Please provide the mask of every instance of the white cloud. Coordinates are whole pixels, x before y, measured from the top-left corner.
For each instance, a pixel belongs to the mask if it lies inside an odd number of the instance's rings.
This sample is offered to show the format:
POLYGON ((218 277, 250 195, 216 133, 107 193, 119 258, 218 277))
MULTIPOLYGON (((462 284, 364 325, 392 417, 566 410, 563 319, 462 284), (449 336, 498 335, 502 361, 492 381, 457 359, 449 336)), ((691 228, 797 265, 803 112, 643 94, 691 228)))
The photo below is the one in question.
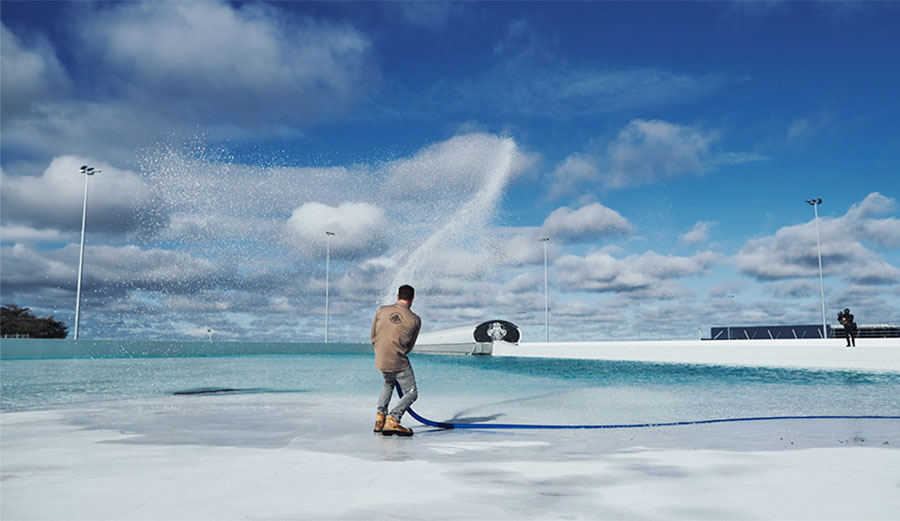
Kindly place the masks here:
POLYGON ((745 289, 745 284, 743 281, 731 279, 733 280, 727 280, 710 288, 709 294, 713 297, 720 298, 724 297, 725 298, 734 297, 734 294, 739 293, 745 289))
POLYGON ((185 245, 200 245, 211 252, 221 250, 220 243, 237 240, 252 240, 264 243, 268 243, 281 236, 283 231, 282 221, 250 216, 229 215, 224 213, 187 213, 171 214, 167 226, 154 236, 148 237, 147 241, 177 241, 185 245))
POLYGON ((525 293, 544 289, 543 288, 543 284, 544 280, 542 274, 534 270, 521 273, 518 274, 505 284, 505 289, 512 293, 525 293))
POLYGON ((679 237, 679 242, 686 245, 696 245, 707 241, 709 237, 709 230, 718 223, 711 221, 698 221, 693 227, 691 231, 687 232, 679 237))
POLYGON ((135 101, 155 104, 154 108, 175 114, 188 106, 194 118, 199 114, 218 122, 232 117, 244 121, 260 121, 264 119, 301 120, 342 111, 370 86, 375 78, 369 69, 367 57, 371 44, 362 34, 348 26, 320 23, 307 18, 295 18, 274 7, 252 3, 237 7, 221 2, 193 2, 171 3, 142 2, 99 6, 96 11, 84 14, 76 29, 82 48, 96 57, 104 67, 104 77, 135 101))
POLYGON ((606 159, 609 164, 609 168, 602 177, 603 185, 612 188, 618 188, 623 186, 646 184, 687 174, 704 173, 708 168, 706 161, 709 155, 709 145, 718 138, 718 132, 705 132, 696 128, 680 126, 657 120, 651 121, 633 120, 606 149, 606 159))
POLYGON ((326 246, 326 231, 336 234, 330 238, 331 253, 338 256, 350 256, 384 252, 385 229, 389 225, 382 209, 371 204, 347 202, 335 207, 311 201, 295 209, 286 223, 289 240, 301 251, 324 250, 326 246))
POLYGON ((593 241, 605 237, 629 233, 633 230, 633 226, 617 212, 599 203, 593 203, 574 210, 567 207, 559 208, 551 213, 545 220, 542 226, 543 233, 557 241, 568 243, 581 243, 593 241))
POLYGON ((719 131, 706 131, 697 127, 683 126, 658 120, 645 120, 635 119, 624 127, 615 138, 602 149, 574 153, 558 164, 552 176, 554 185, 551 189, 551 197, 575 193, 584 189, 611 189, 657 183, 685 176, 703 174, 720 165, 762 160, 763 156, 747 153, 716 152, 711 145, 720 139, 719 131))
POLYGON ((866 196, 863 201, 853 204, 841 221, 841 226, 846 227, 846 231, 861 240, 870 241, 885 247, 892 248, 900 247, 900 220, 894 217, 879 219, 875 218, 894 211, 898 208, 897 201, 878 192, 873 192, 866 196))
MULTIPOLYGON (((887 263, 862 243, 869 241, 894 247, 900 245, 899 223, 895 217, 880 219, 875 217, 896 208, 896 201, 874 191, 862 201, 852 206, 843 216, 837 218, 819 217, 820 240, 823 270, 825 274, 836 275, 853 282, 869 284, 895 284, 900 281, 900 269, 887 263)), ((817 276, 818 272, 818 259, 815 222, 811 221, 800 225, 783 227, 771 236, 748 240, 734 258, 736 264, 741 271, 760 280, 774 280, 817 276)))
POLYGON ((2 202, 2 218, 5 225, 26 225, 41 230, 47 229, 64 231, 80 229, 83 209, 85 176, 80 173, 80 166, 90 165, 101 170, 89 179, 88 218, 92 231, 119 233, 138 232, 148 233, 158 228, 165 220, 166 216, 154 210, 157 206, 149 188, 135 172, 115 168, 108 164, 74 156, 63 156, 53 160, 41 176, 8 176, 1 172, 3 188, 0 198, 2 202))
POLYGON ((548 195, 552 199, 567 195, 573 195, 585 187, 591 187, 599 183, 602 173, 602 159, 594 154, 577 152, 570 155, 555 167, 552 177, 553 184, 548 195))
POLYGON ((3 138, 0 144, 4 151, 11 151, 36 163, 43 163, 64 154, 100 157, 113 164, 133 166, 135 161, 135 150, 157 141, 161 136, 173 134, 188 135, 197 131, 198 121, 186 121, 184 113, 171 117, 149 104, 141 104, 121 99, 100 101, 89 101, 67 98, 62 100, 49 100, 33 104, 30 113, 18 115, 14 118, 4 118, 3 138))
POLYGON ((46 252, 21 244, 6 247, 2 247, 0 256, 3 262, 3 290, 6 299, 15 294, 17 290, 35 287, 57 288, 62 287, 74 289, 76 281, 77 256, 56 252, 46 252))
POLYGON ((4 27, 2 84, 3 154, 43 161, 65 153, 101 157, 116 164, 133 166, 134 150, 170 135, 185 135, 201 129, 218 140, 233 140, 298 137, 311 122, 338 119, 380 84, 380 74, 371 55, 372 44, 366 36, 351 26, 297 16, 277 5, 250 2, 234 8, 228 2, 167 2, 85 3, 70 12, 65 43, 84 65, 69 71, 70 81, 49 43, 37 35, 23 43, 4 27))
MULTIPOLYGON (((511 228, 496 230, 499 238, 496 249, 504 264, 512 266, 525 265, 543 262, 543 243, 541 239, 546 237, 541 228, 511 228)), ((561 244, 552 240, 547 243, 548 257, 553 258, 561 249, 561 244)))
POLYGON ((616 293, 631 293, 642 296, 668 298, 683 295, 685 291, 673 283, 674 279, 700 274, 718 260, 719 255, 711 252, 700 252, 690 257, 664 256, 651 251, 638 255, 632 255, 622 258, 616 258, 606 250, 589 253, 584 257, 565 255, 554 262, 557 283, 567 291, 611 292, 616 293))
POLYGON ((4 241, 19 242, 59 242, 69 240, 73 237, 72 234, 67 234, 54 229, 39 229, 28 226, 16 225, 9 226, 3 225, 0 228, 0 240, 4 241))
POLYGON ((216 262, 182 252, 157 248, 143 249, 130 245, 120 247, 100 245, 85 250, 86 263, 90 261, 91 280, 127 288, 133 288, 147 290, 163 290, 173 293, 190 292, 220 284, 227 280, 234 280, 228 267, 222 267, 216 262))
POLYGON ((24 42, 4 24, 0 23, 0 81, 0 89, 2 93, 0 109, 4 122, 15 116, 28 113, 35 102, 65 93, 70 86, 64 70, 51 46, 40 37, 35 37, 29 45, 24 42))
MULTIPOLYGON (((126 291, 135 289, 160 290, 175 293, 187 292, 210 286, 231 278, 227 269, 223 270, 210 260, 193 257, 186 253, 156 248, 145 250, 132 246, 87 245, 85 252, 84 282, 86 291, 107 297, 120 296, 126 291)), ((39 294, 51 288, 64 288, 74 291, 77 280, 77 271, 79 247, 73 244, 61 249, 45 251, 20 244, 2 248, 4 293, 15 296, 21 292, 28 294, 35 291, 39 294)))
POLYGON ((820 288, 818 283, 810 280, 786 280, 767 283, 766 286, 771 293, 777 297, 786 298, 806 298, 815 297, 819 295, 820 288))

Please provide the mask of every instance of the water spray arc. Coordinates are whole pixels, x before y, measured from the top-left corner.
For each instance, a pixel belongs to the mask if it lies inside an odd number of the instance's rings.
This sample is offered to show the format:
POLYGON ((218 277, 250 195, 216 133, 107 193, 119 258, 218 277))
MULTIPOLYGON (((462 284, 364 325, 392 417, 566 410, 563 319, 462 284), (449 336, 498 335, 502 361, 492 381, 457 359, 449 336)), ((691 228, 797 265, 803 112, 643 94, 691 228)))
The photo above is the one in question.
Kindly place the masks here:
POLYGON ((822 203, 822 198, 817 198, 804 201, 808 204, 814 207, 814 216, 816 231, 818 261, 821 295, 822 317, 823 324, 822 335, 823 340, 828 338, 827 329, 824 289, 822 263, 818 219, 817 206, 822 203))
POLYGON ((88 180, 90 176, 101 172, 93 167, 82 165, 79 172, 85 176, 82 223, 81 232, 79 261, 78 272, 76 296, 75 322, 74 335, 74 340, 78 341, 79 332, 81 292, 83 268, 85 235, 86 215, 88 192, 88 180))
POLYGON ((459 244, 471 235, 471 230, 479 224, 488 221, 513 174, 517 150, 515 142, 510 139, 503 139, 498 143, 489 160, 479 166, 483 171, 483 178, 478 189, 471 198, 461 202, 452 214, 449 214, 443 224, 436 229, 417 247, 405 257, 403 263, 396 272, 381 301, 388 304, 395 298, 397 288, 403 284, 428 287, 429 282, 423 279, 433 258, 438 257, 442 248, 449 244, 459 244))

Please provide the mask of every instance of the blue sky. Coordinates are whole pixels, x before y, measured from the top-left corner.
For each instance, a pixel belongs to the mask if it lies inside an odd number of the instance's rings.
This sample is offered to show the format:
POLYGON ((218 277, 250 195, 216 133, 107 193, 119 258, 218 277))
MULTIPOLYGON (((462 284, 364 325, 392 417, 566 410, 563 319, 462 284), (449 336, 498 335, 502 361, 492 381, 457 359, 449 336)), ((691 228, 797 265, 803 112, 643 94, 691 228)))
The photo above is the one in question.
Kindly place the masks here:
POLYGON ((329 250, 330 340, 365 342, 374 308, 406 281, 418 287, 417 307, 428 331, 502 317, 521 326, 526 341, 544 338, 542 237, 547 237, 551 339, 572 340, 695 338, 715 325, 820 324, 821 314, 813 209, 803 201, 818 196, 827 319, 849 306, 862 324, 900 321, 900 226, 898 215, 900 148, 900 4, 883 2, 425 3, 16 2, 2 2, 0 277, 0 299, 73 324, 83 182, 77 168, 86 163, 103 171, 90 179, 81 335, 88 338, 207 338, 306 341, 324 339, 325 256, 329 250))

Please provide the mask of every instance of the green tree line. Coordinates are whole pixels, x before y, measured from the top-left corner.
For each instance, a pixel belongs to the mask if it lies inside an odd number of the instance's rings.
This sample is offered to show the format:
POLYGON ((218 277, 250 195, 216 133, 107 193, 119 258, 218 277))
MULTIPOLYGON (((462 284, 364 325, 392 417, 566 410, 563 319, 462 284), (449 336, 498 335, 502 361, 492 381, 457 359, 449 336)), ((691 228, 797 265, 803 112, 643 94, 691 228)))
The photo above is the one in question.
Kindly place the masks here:
POLYGON ((53 317, 38 317, 28 308, 24 308, 14 305, 5 305, 0 308, 0 336, 26 336, 30 338, 67 338, 67 328, 64 323, 53 320, 53 317))

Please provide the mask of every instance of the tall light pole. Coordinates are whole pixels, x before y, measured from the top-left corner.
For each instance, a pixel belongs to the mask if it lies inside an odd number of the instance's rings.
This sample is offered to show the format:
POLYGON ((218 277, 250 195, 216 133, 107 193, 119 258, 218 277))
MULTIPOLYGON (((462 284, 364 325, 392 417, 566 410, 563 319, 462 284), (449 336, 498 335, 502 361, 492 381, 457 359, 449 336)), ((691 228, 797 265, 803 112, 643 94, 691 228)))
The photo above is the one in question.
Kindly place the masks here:
POLYGON ((328 323, 329 319, 329 300, 330 256, 330 237, 336 235, 330 231, 326 231, 326 277, 325 300, 325 343, 328 343, 328 337, 329 327, 328 323))
MULTIPOLYGON (((727 326, 728 330, 728 340, 729 340, 733 339, 731 337, 730 324, 727 326)), ((728 298, 734 299, 734 295, 727 295, 727 299, 728 298)))
POLYGON ((81 290, 83 269, 84 251, 86 212, 88 193, 88 178, 101 171, 85 165, 80 168, 80 173, 84 175, 85 180, 84 187, 84 195, 80 247, 80 253, 77 284, 76 297, 74 340, 78 341, 79 331, 81 290))
POLYGON ((822 263, 819 232, 817 208, 822 202, 821 198, 806 200, 805 202, 814 207, 814 218, 815 222, 817 243, 818 261, 820 284, 822 311, 823 331, 822 333, 823 339, 827 339, 827 330, 823 276, 822 263))
POLYGON ((544 285, 545 307, 545 328, 546 342, 549 342, 550 337, 549 334, 549 316, 548 293, 548 283, 547 260, 547 244, 550 240, 549 237, 540 239, 543 244, 544 262, 544 285))

